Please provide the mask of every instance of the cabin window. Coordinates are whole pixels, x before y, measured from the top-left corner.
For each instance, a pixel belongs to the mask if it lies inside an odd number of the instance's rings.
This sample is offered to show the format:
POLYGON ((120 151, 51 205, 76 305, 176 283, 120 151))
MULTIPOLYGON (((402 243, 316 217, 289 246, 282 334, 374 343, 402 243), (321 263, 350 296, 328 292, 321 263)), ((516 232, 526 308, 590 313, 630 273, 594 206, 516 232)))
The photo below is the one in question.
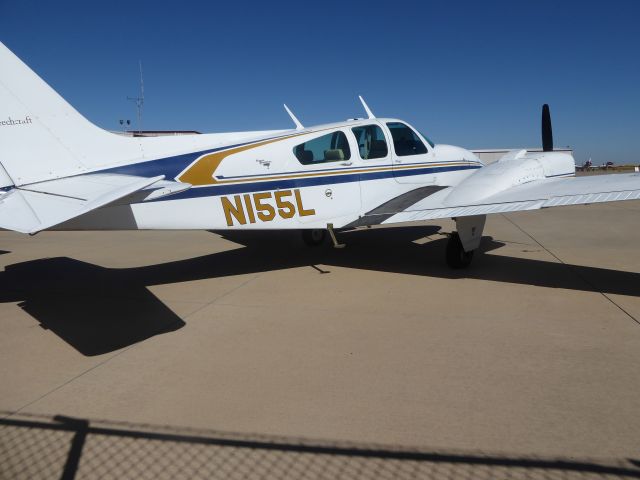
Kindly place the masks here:
POLYGON ((307 165, 328 162, 346 160, 350 159, 351 154, 346 135, 341 131, 337 131, 308 141, 293 148, 293 152, 300 163, 307 165))
POLYGON ((367 125, 352 128, 352 131, 355 136, 358 145, 360 157, 365 160, 383 158, 388 155, 388 148, 382 129, 377 125, 367 125))
POLYGON ((398 122, 391 122, 386 124, 392 136, 396 155, 401 156, 405 156, 423 154, 427 153, 427 148, 413 130, 406 125, 398 122))

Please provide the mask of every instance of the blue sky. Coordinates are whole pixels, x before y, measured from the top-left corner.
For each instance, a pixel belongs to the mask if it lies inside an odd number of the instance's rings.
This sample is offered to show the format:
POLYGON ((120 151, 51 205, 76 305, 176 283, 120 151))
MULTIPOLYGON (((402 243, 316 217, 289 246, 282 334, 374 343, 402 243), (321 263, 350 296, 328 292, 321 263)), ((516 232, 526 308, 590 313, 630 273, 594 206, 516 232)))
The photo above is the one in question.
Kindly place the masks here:
POLYGON ((362 93, 376 115, 406 119, 437 142, 476 148, 539 146, 540 108, 545 101, 551 105, 556 146, 575 147, 577 163, 592 157, 594 161, 639 162, 636 141, 640 133, 640 0, 582 1, 409 1, 235 2, 65 1, 0 0, 0 39, 83 114, 102 128, 117 129, 119 118, 135 119, 135 106, 125 98, 138 92, 138 59, 143 61, 145 88, 144 129, 196 129, 204 132, 282 128, 292 126, 281 105, 285 101, 305 124, 312 125, 364 115, 356 97, 362 93))

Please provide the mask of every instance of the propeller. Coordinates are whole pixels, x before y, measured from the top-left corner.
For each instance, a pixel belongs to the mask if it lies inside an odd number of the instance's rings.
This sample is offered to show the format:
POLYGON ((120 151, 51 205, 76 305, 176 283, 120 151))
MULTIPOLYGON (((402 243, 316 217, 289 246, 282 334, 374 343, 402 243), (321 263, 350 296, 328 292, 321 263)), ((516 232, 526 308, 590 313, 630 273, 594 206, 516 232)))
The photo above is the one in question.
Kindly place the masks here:
POLYGON ((548 104, 544 104, 542 108, 542 123, 541 127, 542 133, 542 148, 544 152, 553 151, 553 138, 551 121, 550 112, 548 104))

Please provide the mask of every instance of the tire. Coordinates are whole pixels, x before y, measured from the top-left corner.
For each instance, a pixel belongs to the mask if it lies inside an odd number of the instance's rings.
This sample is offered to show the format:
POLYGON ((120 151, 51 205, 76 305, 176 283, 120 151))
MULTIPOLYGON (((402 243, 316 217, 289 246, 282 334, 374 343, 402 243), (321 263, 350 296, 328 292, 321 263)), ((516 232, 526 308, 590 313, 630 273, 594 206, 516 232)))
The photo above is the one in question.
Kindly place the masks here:
POLYGON ((457 232, 453 232, 448 241, 446 248, 446 260, 447 264, 450 268, 457 269, 467 268, 470 264, 473 257, 474 251, 466 252, 464 250, 459 236, 457 232))
POLYGON ((326 230, 322 229, 312 229, 310 230, 302 230, 302 238, 304 242, 307 246, 314 247, 321 245, 325 242, 326 238, 326 230))

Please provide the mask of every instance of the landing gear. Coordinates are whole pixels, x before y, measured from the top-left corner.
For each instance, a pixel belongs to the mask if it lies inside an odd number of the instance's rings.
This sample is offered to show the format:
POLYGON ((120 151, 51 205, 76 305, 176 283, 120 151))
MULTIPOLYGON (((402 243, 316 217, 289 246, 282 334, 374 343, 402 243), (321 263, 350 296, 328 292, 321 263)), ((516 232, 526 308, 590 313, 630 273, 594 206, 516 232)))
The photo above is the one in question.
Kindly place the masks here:
POLYGON ((302 231, 302 239, 306 245, 312 247, 316 247, 324 243, 326 238, 326 230, 322 229, 307 229, 302 231))
POLYGON ((474 250, 467 252, 464 249, 458 233, 454 231, 449 238, 446 248, 446 262, 449 267, 455 269, 460 269, 468 267, 472 261, 474 250))
POLYGON ((476 216, 470 216, 455 218, 457 231, 452 233, 447 244, 446 251, 446 261, 449 266, 454 269, 461 269, 469 266, 473 257, 474 251, 479 247, 486 219, 486 215, 478 215, 476 216))
POLYGON ((308 229, 302 230, 302 239, 307 246, 314 247, 324 244, 327 237, 327 231, 334 248, 340 249, 345 247, 346 245, 338 242, 332 223, 327 223, 327 229, 308 229))

